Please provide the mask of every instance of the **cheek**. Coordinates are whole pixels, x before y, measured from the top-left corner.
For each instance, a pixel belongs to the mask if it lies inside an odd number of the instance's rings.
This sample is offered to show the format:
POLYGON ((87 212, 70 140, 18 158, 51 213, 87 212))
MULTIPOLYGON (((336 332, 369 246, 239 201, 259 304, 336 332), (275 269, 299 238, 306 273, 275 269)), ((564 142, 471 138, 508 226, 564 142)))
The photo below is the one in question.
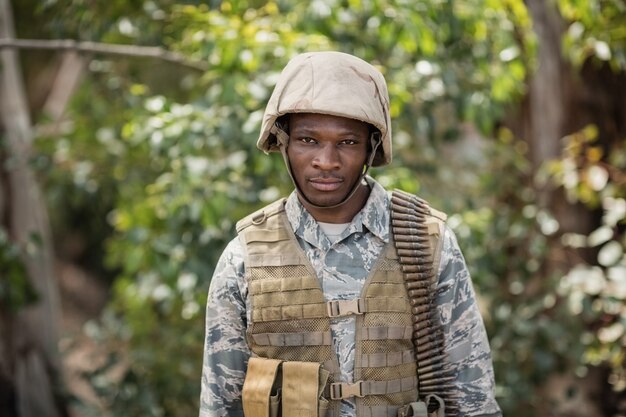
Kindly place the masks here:
POLYGON ((358 167, 362 167, 366 164, 368 157, 368 153, 366 149, 359 149, 361 150, 356 150, 349 155, 345 155, 346 161, 351 161, 348 163, 352 166, 358 167))
POLYGON ((306 153, 299 150, 298 151, 297 147, 293 149, 288 147, 287 151, 287 156, 292 173, 297 176, 302 174, 302 170, 308 165, 306 153))
POLYGON ((297 150, 292 147, 289 147, 287 150, 287 157, 292 165, 294 160, 298 160, 300 158, 300 154, 297 150))

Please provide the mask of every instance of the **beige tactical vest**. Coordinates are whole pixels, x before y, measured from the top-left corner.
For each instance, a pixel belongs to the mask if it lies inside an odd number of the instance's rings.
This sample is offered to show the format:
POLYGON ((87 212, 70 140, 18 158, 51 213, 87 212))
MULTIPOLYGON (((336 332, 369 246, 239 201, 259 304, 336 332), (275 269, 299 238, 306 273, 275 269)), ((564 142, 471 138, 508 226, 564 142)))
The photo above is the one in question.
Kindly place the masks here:
POLYGON ((412 340, 412 315, 402 274, 392 241, 385 245, 362 290, 360 298, 354 300, 326 302, 319 282, 312 266, 297 241, 286 216, 282 199, 246 217, 236 225, 245 248, 246 277, 252 306, 252 315, 247 337, 253 356, 291 361, 319 362, 332 374, 324 396, 331 401, 327 417, 338 417, 340 399, 355 396, 358 417, 381 417, 396 416, 399 407, 418 398, 415 356, 412 340), (330 328, 331 317, 356 314, 356 334, 354 384, 332 383, 338 379, 339 367, 332 343, 330 328))

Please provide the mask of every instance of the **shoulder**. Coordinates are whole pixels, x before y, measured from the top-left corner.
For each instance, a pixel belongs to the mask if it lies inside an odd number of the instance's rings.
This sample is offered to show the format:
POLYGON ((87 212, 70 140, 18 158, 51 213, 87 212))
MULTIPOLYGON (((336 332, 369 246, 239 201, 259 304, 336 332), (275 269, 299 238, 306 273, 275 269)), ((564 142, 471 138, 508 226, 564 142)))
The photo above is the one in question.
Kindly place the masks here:
POLYGON ((447 214, 433 207, 428 201, 416 194, 410 193, 399 189, 395 189, 387 192, 390 200, 394 203, 404 207, 412 207, 418 210, 421 214, 425 214, 427 217, 431 217, 444 222, 447 220, 447 214))
POLYGON ((227 303, 233 303, 236 299, 239 304, 243 304, 243 299, 247 292, 247 288, 245 280, 245 271, 244 248, 239 237, 238 235, 227 244, 220 257, 214 270, 209 289, 209 304, 218 306, 227 303))
POLYGON ((391 203, 391 211, 395 210, 399 213, 416 213, 423 218, 431 234, 443 235, 447 218, 447 214, 435 208, 426 200, 414 194, 397 189, 392 191, 388 192, 391 203))
POLYGON ((428 203, 427 202, 430 212, 430 216, 434 218, 443 222, 447 221, 447 214, 434 208, 428 203))
POLYGON ((425 222, 428 228, 429 235, 434 235, 441 240, 446 233, 448 228, 446 224, 447 214, 434 208, 428 204, 429 213, 426 217, 425 222))
POLYGON ((236 236, 229 242, 223 251, 215 268, 212 282, 218 282, 224 280, 229 280, 243 276, 244 267, 243 246, 239 236, 236 236))

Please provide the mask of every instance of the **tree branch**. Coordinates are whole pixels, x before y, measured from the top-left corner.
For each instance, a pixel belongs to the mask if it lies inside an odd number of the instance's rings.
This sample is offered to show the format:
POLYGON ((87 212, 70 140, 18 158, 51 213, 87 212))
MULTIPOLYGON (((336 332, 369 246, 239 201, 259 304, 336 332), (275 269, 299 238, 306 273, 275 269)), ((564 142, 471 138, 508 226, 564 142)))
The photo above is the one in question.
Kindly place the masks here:
POLYGON ((68 103, 73 95, 84 71, 86 60, 75 51, 64 51, 62 57, 60 67, 57 71, 52 87, 43 106, 43 113, 51 117, 53 122, 57 123, 60 121, 68 103))
POLYGON ((161 47, 132 45, 112 44, 64 39, 51 40, 41 39, 20 39, 0 38, 0 50, 4 48, 29 49, 50 50, 72 50, 82 53, 97 53, 109 55, 113 55, 133 57, 146 57, 159 59, 181 65, 201 71, 206 71, 209 66, 205 63, 200 61, 190 60, 180 53, 169 51, 161 47))

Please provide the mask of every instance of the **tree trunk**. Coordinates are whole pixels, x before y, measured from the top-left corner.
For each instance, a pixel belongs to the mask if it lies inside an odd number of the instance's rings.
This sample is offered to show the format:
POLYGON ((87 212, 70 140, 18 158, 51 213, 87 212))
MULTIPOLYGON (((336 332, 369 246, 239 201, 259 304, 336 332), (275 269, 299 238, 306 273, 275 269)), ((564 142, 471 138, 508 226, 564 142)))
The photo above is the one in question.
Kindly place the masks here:
MULTIPOLYGON (((522 118, 521 135, 529 145, 530 159, 535 171, 548 161, 560 157, 562 150, 562 137, 584 128, 584 119, 578 117, 580 110, 575 111, 580 102, 581 83, 573 68, 564 61, 561 43, 565 26, 553 2, 542 0, 526 0, 527 6, 533 21, 533 28, 537 36, 538 44, 537 69, 529 81, 529 91, 522 118)), ((554 215, 560 226, 559 234, 568 232, 587 233, 593 229, 593 215, 582 205, 569 203, 561 190, 547 187, 538 191, 539 202, 540 207, 549 209, 554 215)), ((571 254, 565 255, 567 259, 552 266, 567 270, 576 262, 580 261, 580 254, 571 254)))
MULTIPOLYGON (((38 298, 36 303, 11 313, 5 308, 0 309, 0 393, 0 403, 3 416, 36 417, 59 417, 67 414, 59 392, 61 369, 57 346, 58 336, 58 304, 57 285, 53 272, 53 252, 46 209, 35 176, 29 166, 32 142, 32 129, 17 52, 4 48, 0 53, 0 110, 7 160, 2 162, 4 171, 0 180, 0 198, 3 226, 7 231, 11 240, 26 250, 23 261, 31 284, 37 293, 38 298)), ((0 0, 0 38, 13 39, 14 35, 11 7, 9 0, 0 0)))
POLYGON ((527 6, 533 20, 533 27, 538 39, 538 67, 529 84, 529 88, 527 112, 524 126, 524 135, 529 145, 531 161, 537 169, 544 161, 558 157, 560 153, 559 139, 564 135, 564 96, 563 92, 564 76, 569 69, 561 57, 561 38, 563 30, 563 24, 556 10, 544 0, 527 0, 527 6))

